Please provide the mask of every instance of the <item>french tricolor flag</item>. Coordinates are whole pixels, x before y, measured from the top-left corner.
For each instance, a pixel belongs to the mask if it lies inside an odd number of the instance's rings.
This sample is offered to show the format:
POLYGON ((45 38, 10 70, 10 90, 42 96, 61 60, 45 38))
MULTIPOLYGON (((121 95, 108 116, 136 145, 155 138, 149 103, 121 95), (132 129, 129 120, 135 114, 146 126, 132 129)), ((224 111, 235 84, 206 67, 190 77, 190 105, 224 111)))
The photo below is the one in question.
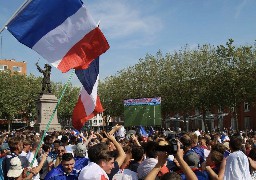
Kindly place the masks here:
POLYGON ((7 28, 10 32, 18 41, 39 53, 43 58, 63 72, 66 72, 73 68, 77 69, 82 68, 84 69, 88 67, 91 62, 109 49, 109 45, 103 34, 83 4, 81 0, 30 0, 9 23, 7 28))
POLYGON ((80 69, 75 71, 76 74, 81 83, 82 83, 83 87, 80 93, 78 101, 74 109, 72 119, 72 123, 74 128, 79 130, 82 128, 86 121, 92 118, 97 114, 101 112, 103 112, 103 108, 101 104, 100 100, 97 94, 97 90, 99 77, 99 58, 97 58, 91 63, 87 69, 80 69))

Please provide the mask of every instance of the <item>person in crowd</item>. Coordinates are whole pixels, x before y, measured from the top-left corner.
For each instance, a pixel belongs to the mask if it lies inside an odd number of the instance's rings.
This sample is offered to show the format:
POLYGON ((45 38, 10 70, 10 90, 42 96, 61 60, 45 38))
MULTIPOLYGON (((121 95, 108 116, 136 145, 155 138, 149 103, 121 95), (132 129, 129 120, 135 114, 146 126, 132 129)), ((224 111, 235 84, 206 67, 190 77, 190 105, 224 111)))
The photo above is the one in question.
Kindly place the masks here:
MULTIPOLYGON (((51 151, 51 147, 47 144, 43 144, 42 147, 42 149, 44 153, 48 153, 48 156, 42 167, 42 168, 39 172, 41 173, 39 173, 40 175, 40 179, 43 180, 48 172, 52 169, 53 165, 53 160, 49 155, 51 151)), ((38 162, 41 162, 42 160, 42 156, 38 158, 38 162)))
POLYGON ((72 146, 69 144, 69 140, 68 136, 64 135, 63 137, 62 135, 61 142, 63 147, 64 145, 66 152, 70 153, 74 153, 73 152, 72 146))
POLYGON ((100 143, 93 146, 88 149, 88 156, 90 160, 89 164, 82 169, 79 175, 78 180, 108 180, 109 178, 107 174, 110 174, 112 169, 114 168, 114 156, 113 152, 109 150, 107 145, 104 143, 100 143))
MULTIPOLYGON (((186 162, 191 169, 196 175, 198 178, 199 179, 205 179, 207 180, 207 174, 201 172, 200 167, 201 166, 200 161, 200 157, 192 148, 192 143, 193 145, 191 138, 192 137, 187 134, 184 134, 180 139, 180 140, 183 145, 184 154, 183 157, 184 161, 186 162)), ((180 165, 176 158, 175 160, 176 166, 180 168, 180 165)), ((186 179, 185 174, 184 172, 181 172, 182 176, 181 174, 182 179, 186 179)))
MULTIPOLYGON (((192 170, 184 160, 183 157, 183 151, 184 150, 180 149, 180 143, 178 143, 178 149, 176 155, 175 153, 175 157, 179 163, 179 165, 187 180, 196 180, 198 179, 194 172, 192 170)), ((154 167, 147 175, 145 178, 145 180, 151 180, 156 179, 157 176, 161 169, 165 164, 168 156, 167 152, 158 152, 158 161, 156 165, 154 167)), ((182 178, 178 173, 172 172, 171 172, 164 174, 161 178, 161 180, 182 180, 182 178)))
POLYGON ((74 168, 75 164, 75 160, 72 154, 73 153, 65 153, 62 155, 62 159, 61 162, 57 167, 52 169, 45 177, 45 180, 76 180, 78 179, 79 171, 74 168))
MULTIPOLYGON (((137 170, 138 174, 138 178, 140 179, 144 179, 150 171, 154 168, 158 161, 157 158, 158 158, 157 154, 157 150, 156 149, 158 145, 158 143, 153 141, 149 141, 151 142, 147 142, 145 149, 146 159, 138 166, 137 170)), ((168 172, 168 169, 165 164, 161 169, 159 173, 159 177, 160 176, 168 172)))
POLYGON ((46 144, 52 146, 53 141, 53 137, 50 135, 46 135, 44 139, 44 144, 46 144))
POLYGON ((7 173, 7 176, 8 180, 17 180, 30 179, 32 178, 34 174, 33 170, 31 170, 29 175, 27 175, 28 173, 27 169, 25 170, 22 166, 20 159, 17 157, 13 157, 10 161, 10 165, 9 169, 7 173))
POLYGON ((200 144, 201 148, 206 149, 208 149, 207 142, 206 138, 205 137, 201 137, 199 142, 199 146, 200 144))
POLYGON ((193 163, 197 163, 199 164, 200 162, 200 157, 192 148, 192 142, 191 138, 188 134, 184 134, 180 139, 180 140, 183 145, 184 153, 184 157, 182 158, 186 159, 194 159, 192 158, 197 156, 199 160, 198 161, 198 162, 195 161, 195 160, 188 165, 191 166, 197 167, 200 165, 195 164, 193 163), (191 155, 191 158, 190 157, 191 155))
POLYGON ((54 163, 54 167, 57 167, 60 163, 62 160, 62 156, 64 153, 68 153, 67 152, 64 146, 63 147, 62 145, 58 147, 58 154, 56 160, 52 163, 54 163))
MULTIPOLYGON (((57 139, 53 142, 53 148, 51 148, 51 150, 49 154, 49 157, 53 159, 51 160, 56 160, 56 159, 58 155, 58 149, 61 144, 61 141, 57 139)), ((52 147, 52 144, 44 144, 49 146, 52 147)))
MULTIPOLYGON (((112 168, 110 173, 107 173, 110 180, 111 179, 112 179, 115 174, 119 171, 121 166, 123 163, 125 159, 126 155, 120 143, 117 142, 113 134, 116 132, 111 130, 109 133, 105 133, 105 135, 108 139, 109 140, 110 140, 112 144, 113 142, 114 148, 115 149, 117 150, 115 151, 111 148, 113 147, 108 146, 110 152, 111 151, 113 153, 117 151, 117 157, 115 157, 114 164, 114 168, 112 168)), ((118 130, 118 128, 115 129, 118 130)))
POLYGON ((210 178, 210 179, 217 180, 221 178, 223 179, 223 178, 225 167, 223 163, 223 158, 225 158, 224 155, 226 150, 224 145, 219 143, 220 144, 214 144, 216 145, 212 146, 212 149, 208 157, 206 158, 206 162, 203 164, 202 169, 207 173, 210 178))
POLYGON ((25 156, 20 156, 21 153, 23 148, 23 143, 19 137, 15 137, 11 139, 8 142, 10 149, 10 154, 7 154, 5 158, 3 159, 2 163, 2 167, 4 178, 6 180, 8 180, 7 174, 10 168, 10 162, 12 158, 17 157, 19 158, 21 162, 22 168, 26 168, 29 167, 29 162, 25 156))
POLYGON ((200 158, 200 162, 199 166, 201 166, 201 164, 206 160, 204 159, 208 156, 209 152, 206 148, 206 150, 201 147, 198 143, 198 137, 195 133, 191 133, 193 134, 190 134, 191 144, 191 150, 198 154, 199 158, 200 158))
POLYGON ((137 173, 137 171, 138 167, 144 159, 144 151, 143 147, 139 146, 136 146, 132 147, 132 156, 133 160, 130 163, 128 167, 128 169, 137 173))
POLYGON ((2 162, 6 156, 8 153, 9 155, 10 149, 8 145, 8 143, 2 143, 0 147, 0 153, 1 151, 0 158, 0 180, 4 180, 4 176, 2 166, 2 162))
POLYGON ((82 143, 78 143, 74 152, 75 162, 75 169, 80 170, 87 165, 88 165, 89 159, 87 157, 87 151, 86 144, 82 143))
POLYGON ((224 176, 224 180, 251 180, 251 177, 249 167, 249 162, 247 156, 241 151, 242 147, 243 140, 242 139, 240 136, 235 135, 230 138, 230 147, 231 153, 227 158, 226 163, 224 176))
POLYGON ((43 154, 42 154, 40 163, 38 165, 38 162, 35 156, 36 151, 39 145, 39 142, 35 142, 32 144, 32 148, 31 151, 27 154, 27 158, 29 162, 34 170, 34 176, 31 178, 34 180, 40 180, 40 176, 39 173, 43 166, 44 162, 45 162, 47 157, 48 157, 48 152, 46 152, 43 154))
POLYGON ((25 156, 26 157, 29 152, 30 152, 32 143, 30 140, 23 140, 23 149, 21 153, 20 152, 20 156, 25 156))
POLYGON ((248 158, 250 166, 250 171, 252 179, 252 180, 256 180, 256 147, 252 148, 248 155, 248 158))

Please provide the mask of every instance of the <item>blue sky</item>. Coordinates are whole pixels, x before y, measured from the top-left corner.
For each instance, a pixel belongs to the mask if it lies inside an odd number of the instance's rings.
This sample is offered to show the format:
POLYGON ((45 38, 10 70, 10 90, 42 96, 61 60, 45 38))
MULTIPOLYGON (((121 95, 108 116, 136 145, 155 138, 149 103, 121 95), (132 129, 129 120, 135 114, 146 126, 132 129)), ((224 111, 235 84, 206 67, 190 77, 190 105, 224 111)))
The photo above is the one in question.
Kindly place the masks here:
MULTIPOLYGON (((100 26, 110 45, 110 49, 100 57, 100 80, 108 76, 114 75, 120 70, 126 67, 136 64, 140 58, 144 58, 147 53, 154 55, 159 49, 164 53, 173 52, 179 50, 187 44, 192 48, 197 47, 198 44, 209 44, 216 45, 225 44, 229 38, 233 38, 236 45, 251 45, 255 43, 256 37, 256 0, 88 0, 84 2, 96 22, 101 21, 100 26)), ((38 54, 20 43, 6 30, 1 33, 2 39, 2 50, 1 59, 14 59, 17 61, 27 61, 27 71, 38 76, 42 76, 36 69, 35 63, 39 60, 39 65, 43 66, 47 62, 38 54)), ((11 16, 24 1, 22 0, 0 0, 0 27, 2 28, 11 16)), ((70 73, 63 74, 54 68, 51 79, 55 82, 66 82, 70 73)), ((75 76, 72 80, 73 85, 80 85, 75 76)))

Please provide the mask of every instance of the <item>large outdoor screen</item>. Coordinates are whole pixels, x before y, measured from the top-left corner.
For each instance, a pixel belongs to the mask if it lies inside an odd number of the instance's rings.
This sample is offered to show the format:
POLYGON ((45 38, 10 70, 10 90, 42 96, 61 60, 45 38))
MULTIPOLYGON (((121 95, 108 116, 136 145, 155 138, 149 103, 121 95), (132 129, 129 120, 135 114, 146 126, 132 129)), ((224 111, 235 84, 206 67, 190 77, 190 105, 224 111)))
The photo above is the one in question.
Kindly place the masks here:
POLYGON ((161 125, 161 97, 156 97, 154 98, 148 98, 134 99, 130 99, 124 100, 124 125, 127 126, 137 126, 141 125, 144 126, 148 126, 161 125))

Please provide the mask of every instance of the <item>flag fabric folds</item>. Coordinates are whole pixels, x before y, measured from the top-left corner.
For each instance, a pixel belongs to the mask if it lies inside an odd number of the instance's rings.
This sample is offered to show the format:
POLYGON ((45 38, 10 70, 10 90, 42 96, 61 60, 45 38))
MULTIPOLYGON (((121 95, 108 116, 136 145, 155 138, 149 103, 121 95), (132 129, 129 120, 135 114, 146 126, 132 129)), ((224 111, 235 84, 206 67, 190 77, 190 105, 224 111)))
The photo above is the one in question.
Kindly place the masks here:
POLYGON ((143 126, 140 126, 139 128, 139 132, 141 136, 146 137, 148 137, 148 133, 146 131, 143 126))
POLYGON ((63 72, 66 72, 73 68, 78 69, 84 69, 88 67, 91 62, 109 49, 109 45, 103 34, 83 4, 81 0, 33 0, 14 17, 7 26, 7 28, 10 32, 18 41, 34 50, 54 66, 63 72))
POLYGON ((99 98, 97 95, 97 91, 99 75, 99 58, 96 58, 90 65, 87 69, 80 69, 75 71, 76 74, 81 83, 82 83, 83 87, 80 93, 77 104, 76 105, 73 112, 72 123, 74 128, 80 130, 86 121, 90 119, 100 112, 104 112, 99 98))

